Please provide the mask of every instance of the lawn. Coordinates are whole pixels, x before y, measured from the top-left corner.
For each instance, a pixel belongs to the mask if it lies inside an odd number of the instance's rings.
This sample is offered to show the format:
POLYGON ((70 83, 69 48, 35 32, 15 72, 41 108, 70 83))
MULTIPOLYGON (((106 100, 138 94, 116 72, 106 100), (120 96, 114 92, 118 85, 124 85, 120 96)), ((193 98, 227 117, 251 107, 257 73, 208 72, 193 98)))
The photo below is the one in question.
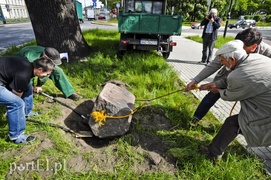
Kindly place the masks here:
MULTIPOLYGON (((135 95, 136 99, 135 107, 140 107, 143 102, 138 100, 145 100, 159 97, 178 90, 179 92, 151 101, 149 105, 140 109, 134 114, 129 132, 121 137, 102 139, 96 137, 90 138, 77 138, 59 128, 53 127, 47 123, 52 123, 65 126, 68 121, 76 123, 82 119, 61 105, 50 101, 45 97, 35 94, 35 110, 41 113, 41 117, 35 118, 43 124, 27 122, 27 132, 35 135, 38 139, 31 145, 16 145, 9 142, 7 134, 8 127, 5 115, 6 108, 0 106, 0 147, 1 151, 0 174, 0 179, 121 179, 142 180, 203 179, 266 179, 270 177, 265 173, 261 162, 256 158, 248 154, 236 141, 231 144, 220 163, 215 165, 198 152, 198 146, 208 144, 221 126, 212 114, 208 113, 204 119, 204 123, 197 127, 190 127, 189 122, 193 113, 199 102, 190 92, 180 91, 185 85, 180 80, 173 69, 166 62, 162 57, 158 56, 156 52, 128 52, 121 58, 117 56, 119 33, 115 31, 97 30, 84 31, 84 36, 88 44, 92 46, 95 51, 83 61, 79 61, 74 64, 64 63, 61 67, 71 82, 75 89, 84 98, 77 102, 72 102, 61 97, 61 93, 56 89, 50 81, 45 84, 43 88, 45 92, 72 106, 77 109, 82 110, 82 106, 87 110, 83 112, 88 116, 91 110, 89 105, 97 96, 102 89, 105 82, 109 80, 118 80, 130 85, 129 91, 135 95)), ((20 47, 13 47, 1 56, 16 54, 20 47)), ((217 44, 224 44, 218 39, 217 44)))

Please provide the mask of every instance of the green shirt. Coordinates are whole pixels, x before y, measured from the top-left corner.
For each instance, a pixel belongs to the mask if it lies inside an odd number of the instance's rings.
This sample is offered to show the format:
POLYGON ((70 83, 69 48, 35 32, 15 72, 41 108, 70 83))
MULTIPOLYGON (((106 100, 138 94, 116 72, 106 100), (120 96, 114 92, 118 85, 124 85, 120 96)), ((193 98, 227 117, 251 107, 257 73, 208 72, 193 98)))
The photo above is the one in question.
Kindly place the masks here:
MULTIPOLYGON (((39 46, 27 46, 23 48, 17 53, 17 57, 18 56, 25 58, 30 62, 36 61, 35 60, 40 58, 43 53, 45 49, 45 47, 39 46)), ((36 81, 35 78, 32 79, 34 87, 35 86, 42 86, 48 79, 48 77, 46 77, 42 79, 38 78, 37 79, 36 81)))
POLYGON ((23 48, 18 52, 17 56, 23 57, 27 59, 31 62, 33 62, 35 60, 40 58, 43 53, 45 49, 45 47, 39 46, 27 46, 23 48))

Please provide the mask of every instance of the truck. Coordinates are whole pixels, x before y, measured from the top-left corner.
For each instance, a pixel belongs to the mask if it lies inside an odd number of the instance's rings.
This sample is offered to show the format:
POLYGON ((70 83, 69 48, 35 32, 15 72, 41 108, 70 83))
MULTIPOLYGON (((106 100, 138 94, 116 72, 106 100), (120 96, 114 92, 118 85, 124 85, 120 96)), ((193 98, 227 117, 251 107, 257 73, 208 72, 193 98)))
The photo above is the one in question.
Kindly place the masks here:
POLYGON ((77 15, 79 22, 84 23, 83 16, 82 3, 76 0, 77 1, 74 1, 75 6, 77 15))
POLYGON ((178 44, 172 40, 172 35, 181 35, 182 27, 182 15, 167 14, 166 11, 167 7, 166 0, 122 0, 121 4, 123 5, 121 10, 118 15, 118 30, 120 34, 119 50, 119 54, 122 54, 126 51, 130 49, 137 50, 155 50, 158 52, 166 59, 168 58, 174 47, 178 44))
POLYGON ((94 9, 87 9, 87 18, 90 22, 90 20, 95 20, 95 13, 94 9))

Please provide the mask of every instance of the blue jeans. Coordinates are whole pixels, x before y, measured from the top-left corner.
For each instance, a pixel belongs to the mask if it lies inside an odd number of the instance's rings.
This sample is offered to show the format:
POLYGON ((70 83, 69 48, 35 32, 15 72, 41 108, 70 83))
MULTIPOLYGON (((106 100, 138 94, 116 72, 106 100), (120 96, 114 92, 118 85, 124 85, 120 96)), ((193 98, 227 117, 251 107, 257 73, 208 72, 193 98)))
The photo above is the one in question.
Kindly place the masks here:
POLYGON ((218 93, 213 93, 209 92, 202 100, 196 110, 193 117, 198 120, 201 120, 207 113, 210 109, 216 102, 220 97, 220 94, 218 93))
POLYGON ((28 90, 23 93, 22 98, 25 103, 25 115, 27 115, 32 111, 33 107, 33 86, 31 82, 28 86, 28 90))
POLYGON ((11 140, 13 140, 17 139, 17 137, 23 133, 26 127, 26 116, 25 118, 26 113, 28 113, 32 110, 33 96, 33 89, 31 84, 28 85, 28 90, 24 92, 22 98, 19 97, 7 89, 3 86, 0 86, 0 104, 1 104, 7 107, 7 115, 9 130, 9 136, 11 140))

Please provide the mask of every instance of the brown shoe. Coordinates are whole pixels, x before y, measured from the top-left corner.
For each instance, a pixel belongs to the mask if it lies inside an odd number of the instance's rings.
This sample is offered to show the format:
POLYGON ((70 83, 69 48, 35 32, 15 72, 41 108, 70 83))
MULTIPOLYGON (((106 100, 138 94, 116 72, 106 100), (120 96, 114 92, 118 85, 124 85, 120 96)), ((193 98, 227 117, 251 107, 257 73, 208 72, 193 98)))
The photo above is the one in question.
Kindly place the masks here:
POLYGON ((77 101, 81 98, 78 94, 74 93, 75 94, 70 95, 68 98, 72 100, 77 101))
POLYGON ((199 149, 199 152, 212 162, 215 164, 219 162, 222 158, 222 155, 217 156, 212 154, 213 153, 209 152, 208 148, 202 145, 200 145, 198 149, 199 149))

